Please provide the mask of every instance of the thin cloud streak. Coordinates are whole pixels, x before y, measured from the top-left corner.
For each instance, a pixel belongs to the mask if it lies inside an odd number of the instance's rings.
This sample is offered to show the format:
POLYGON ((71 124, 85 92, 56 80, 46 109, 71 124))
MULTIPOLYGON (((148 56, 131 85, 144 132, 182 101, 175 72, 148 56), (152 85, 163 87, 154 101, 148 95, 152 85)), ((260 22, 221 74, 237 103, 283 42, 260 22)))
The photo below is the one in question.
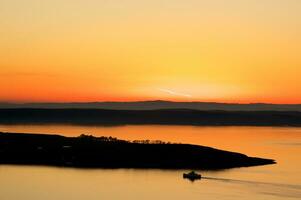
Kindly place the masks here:
POLYGON ((172 95, 179 96, 188 97, 189 98, 193 96, 189 94, 187 94, 177 92, 167 89, 159 88, 158 90, 172 95))

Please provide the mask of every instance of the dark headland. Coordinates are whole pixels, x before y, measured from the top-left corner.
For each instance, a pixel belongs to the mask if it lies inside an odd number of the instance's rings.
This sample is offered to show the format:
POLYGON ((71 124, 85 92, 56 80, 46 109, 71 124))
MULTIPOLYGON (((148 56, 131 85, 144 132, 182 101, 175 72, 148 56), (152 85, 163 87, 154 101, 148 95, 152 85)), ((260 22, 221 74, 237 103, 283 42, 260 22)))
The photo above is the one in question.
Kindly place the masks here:
POLYGON ((215 149, 203 146, 184 144, 171 144, 158 141, 154 142, 144 141, 135 141, 131 142, 110 137, 95 137, 86 135, 82 135, 78 137, 65 137, 57 135, 30 134, 14 133, 4 133, 0 132, 0 164, 12 164, 41 165, 98 168, 149 168, 172 169, 222 169, 238 167, 244 167, 271 164, 275 164, 274 160, 268 159, 249 157, 243 154, 215 149))

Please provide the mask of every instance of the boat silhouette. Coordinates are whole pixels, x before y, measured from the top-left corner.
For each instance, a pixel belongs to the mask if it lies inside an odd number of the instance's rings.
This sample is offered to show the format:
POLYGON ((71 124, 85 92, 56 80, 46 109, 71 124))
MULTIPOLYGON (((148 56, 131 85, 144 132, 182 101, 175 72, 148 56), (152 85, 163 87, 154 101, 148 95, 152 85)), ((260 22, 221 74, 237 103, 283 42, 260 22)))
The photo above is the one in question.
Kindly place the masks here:
POLYGON ((184 173, 183 176, 184 179, 188 179, 192 181, 196 180, 201 179, 201 174, 196 173, 195 171, 192 171, 188 173, 184 173))

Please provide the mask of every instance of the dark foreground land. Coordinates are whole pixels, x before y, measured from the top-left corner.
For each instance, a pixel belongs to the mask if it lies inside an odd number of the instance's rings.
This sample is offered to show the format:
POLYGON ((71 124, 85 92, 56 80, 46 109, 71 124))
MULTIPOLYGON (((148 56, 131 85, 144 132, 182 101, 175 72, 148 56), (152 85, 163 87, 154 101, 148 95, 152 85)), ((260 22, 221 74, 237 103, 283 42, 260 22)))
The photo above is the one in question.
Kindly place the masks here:
POLYGON ((131 124, 135 125, 142 124, 184 125, 199 125, 222 126, 301 126, 301 112, 285 111, 206 111, 183 109, 144 110, 116 110, 94 109, 34 109, 30 108, 26 109, 0 109, 0 124, 53 124, 68 124, 91 125, 124 125, 131 124))
POLYGON ((40 165, 101 168, 150 168, 173 169, 222 169, 238 167, 244 167, 270 164, 274 164, 275 160, 250 157, 243 154, 220 150, 209 147, 185 144, 173 144, 160 142, 138 141, 131 142, 109 137, 96 137, 84 135, 77 137, 65 137, 57 135, 28 134, 16 133, 4 133, 0 132, 0 164, 17 164, 40 165))

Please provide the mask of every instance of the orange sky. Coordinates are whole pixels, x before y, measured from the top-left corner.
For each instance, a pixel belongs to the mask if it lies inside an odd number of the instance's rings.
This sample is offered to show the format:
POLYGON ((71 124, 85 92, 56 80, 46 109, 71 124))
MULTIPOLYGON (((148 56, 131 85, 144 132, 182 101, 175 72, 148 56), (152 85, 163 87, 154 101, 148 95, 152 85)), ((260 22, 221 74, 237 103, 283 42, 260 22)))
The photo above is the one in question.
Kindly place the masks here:
POLYGON ((105 1, 101 0, 54 0, 50 1, 28 0, 0 0, 0 101, 34 102, 41 101, 45 102, 86 101, 127 101, 160 99, 178 101, 201 101, 240 102, 301 103, 301 38, 301 0, 212 0, 208 1, 194 0, 156 0, 148 1, 130 0, 126 1, 118 0, 105 1))

